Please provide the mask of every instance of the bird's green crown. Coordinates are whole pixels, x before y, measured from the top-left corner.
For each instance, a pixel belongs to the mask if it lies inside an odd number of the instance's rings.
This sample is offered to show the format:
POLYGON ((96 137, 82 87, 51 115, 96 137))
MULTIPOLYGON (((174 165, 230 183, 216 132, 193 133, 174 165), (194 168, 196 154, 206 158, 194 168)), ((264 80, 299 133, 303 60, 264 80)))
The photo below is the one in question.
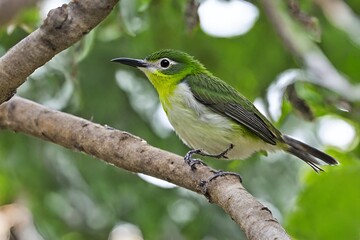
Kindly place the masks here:
POLYGON ((198 61, 188 54, 177 50, 168 49, 164 49, 151 54, 144 59, 147 61, 153 63, 159 63, 158 71, 159 71, 166 75, 176 75, 180 74, 184 77, 189 74, 195 74, 206 70, 204 66, 198 61))

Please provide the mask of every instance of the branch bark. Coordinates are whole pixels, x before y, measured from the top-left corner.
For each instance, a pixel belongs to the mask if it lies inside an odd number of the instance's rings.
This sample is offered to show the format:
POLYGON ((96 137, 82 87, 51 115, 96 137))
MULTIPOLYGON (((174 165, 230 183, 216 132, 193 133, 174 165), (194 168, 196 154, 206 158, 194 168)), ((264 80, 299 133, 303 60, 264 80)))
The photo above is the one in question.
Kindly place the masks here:
POLYGON ((4 56, 0 58, 0 104, 9 99, 15 94, 17 88, 24 83, 27 77, 39 67, 43 65, 58 53, 72 45, 102 21, 111 11, 118 0, 106 0, 102 1, 84 0, 72 0, 69 4, 65 4, 58 8, 51 10, 40 28, 35 31, 21 41, 9 50, 4 56))
POLYGON ((158 149, 149 145, 142 139, 131 134, 97 124, 81 118, 47 108, 34 102, 17 97, 13 98, 0 106, 0 127, 18 132, 22 132, 60 145, 70 149, 82 152, 103 160, 110 164, 133 172, 142 173, 159 178, 204 195, 212 202, 224 209, 241 228, 249 239, 290 239, 284 230, 268 209, 260 203, 242 186, 237 177, 229 176, 218 178, 208 184, 206 193, 200 186, 201 182, 210 178, 213 174, 208 166, 200 166, 193 173, 180 156, 158 149))

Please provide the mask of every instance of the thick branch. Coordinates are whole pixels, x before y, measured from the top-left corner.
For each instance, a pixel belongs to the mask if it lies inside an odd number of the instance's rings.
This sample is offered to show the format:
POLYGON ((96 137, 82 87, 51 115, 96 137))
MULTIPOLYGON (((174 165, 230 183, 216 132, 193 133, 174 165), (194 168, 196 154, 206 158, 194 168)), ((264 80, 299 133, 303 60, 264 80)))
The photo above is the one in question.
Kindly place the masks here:
MULTIPOLYGON (((210 167, 201 166, 193 173, 185 163, 182 158, 176 155, 150 146, 143 140, 128 133, 111 128, 102 126, 72 115, 53 110, 25 99, 15 97, 0 106, 0 127, 24 133, 50 141, 70 149, 77 150, 101 159, 110 164, 134 172, 142 173, 162 179, 196 192, 202 193, 199 183, 210 178, 213 174, 210 167)), ((248 193, 240 183, 237 177, 231 176, 226 176, 214 180, 209 183, 205 195, 212 202, 222 207, 243 230, 249 239, 290 239, 278 222, 272 217, 271 212, 248 193)))
POLYGON ((0 59, 0 104, 12 97, 16 90, 26 79, 31 73, 44 64, 61 51, 67 48, 79 40, 87 33, 103 20, 110 12, 118 0, 106 0, 102 1, 84 0, 73 0, 68 5, 64 5, 58 8, 51 10, 40 28, 35 31, 12 48, 0 59))

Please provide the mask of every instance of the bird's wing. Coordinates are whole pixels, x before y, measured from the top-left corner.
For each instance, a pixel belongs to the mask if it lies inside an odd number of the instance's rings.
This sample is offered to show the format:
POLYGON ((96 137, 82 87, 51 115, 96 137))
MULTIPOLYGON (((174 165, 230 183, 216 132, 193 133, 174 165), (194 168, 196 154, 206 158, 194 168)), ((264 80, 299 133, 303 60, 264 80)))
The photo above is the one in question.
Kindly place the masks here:
POLYGON ((194 96, 198 101, 212 109, 212 110, 237 122, 249 129, 249 130, 269 144, 276 145, 276 140, 281 139, 281 133, 259 112, 251 102, 244 97, 232 87, 221 80, 211 75, 203 74, 198 74, 196 75, 187 76, 184 80, 189 86, 194 96))

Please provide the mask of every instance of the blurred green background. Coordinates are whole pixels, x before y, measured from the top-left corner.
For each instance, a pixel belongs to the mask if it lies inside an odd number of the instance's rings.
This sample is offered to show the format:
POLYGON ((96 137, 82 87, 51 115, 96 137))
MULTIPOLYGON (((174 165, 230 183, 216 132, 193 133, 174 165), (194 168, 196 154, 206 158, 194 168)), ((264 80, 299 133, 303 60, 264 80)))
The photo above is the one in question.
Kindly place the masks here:
MULTIPOLYGON (((308 143, 325 150, 340 161, 342 165, 335 167, 323 167, 327 171, 318 175, 304 163, 287 154, 278 153, 267 156, 255 155, 245 161, 223 162, 211 159, 205 159, 212 167, 241 173, 246 189, 268 207, 294 239, 360 239, 360 152, 358 135, 360 114, 359 102, 312 84, 299 81, 278 101, 267 101, 269 87, 278 84, 284 74, 302 69, 302 61, 287 50, 265 13, 263 5, 257 2, 252 6, 259 12, 253 26, 239 36, 223 37, 209 35, 197 23, 196 8, 191 7, 192 1, 156 0, 123 0, 106 19, 80 42, 60 54, 29 77, 28 81, 18 90, 17 94, 53 108, 131 133, 145 139, 151 145, 182 155, 188 151, 166 123, 154 90, 141 72, 109 62, 114 57, 142 58, 156 50, 167 48, 183 50, 196 57, 212 72, 239 90, 272 118, 276 126, 286 133, 300 138, 308 143), (301 110, 303 105, 310 107, 314 118, 311 122, 304 119, 307 115, 301 110), (301 106, 294 104, 291 97, 300 98, 301 106)), ((235 223, 219 207, 209 204, 204 197, 177 187, 157 185, 144 180, 137 175, 114 167, 80 153, 68 150, 54 144, 18 133, 2 130, 0 134, 0 205, 19 203, 27 207, 31 213, 37 230, 44 239, 123 239, 121 234, 132 229, 140 232, 144 239, 245 239, 244 235, 235 223)), ((300 27, 297 31, 320 49, 353 86, 360 83, 360 45, 345 32, 337 28, 325 17, 321 7, 312 1, 301 1, 301 10, 316 23, 313 28, 317 36, 294 17, 288 18, 300 27)), ((23 10, 0 28, 0 55, 5 54, 8 49, 37 28, 41 24, 44 6, 50 2, 58 6, 62 4, 54 1, 45 2, 23 10)), ((360 6, 357 0, 346 1, 356 14, 360 14, 360 6)), ((284 6, 278 9, 289 15, 289 9, 284 6)))

